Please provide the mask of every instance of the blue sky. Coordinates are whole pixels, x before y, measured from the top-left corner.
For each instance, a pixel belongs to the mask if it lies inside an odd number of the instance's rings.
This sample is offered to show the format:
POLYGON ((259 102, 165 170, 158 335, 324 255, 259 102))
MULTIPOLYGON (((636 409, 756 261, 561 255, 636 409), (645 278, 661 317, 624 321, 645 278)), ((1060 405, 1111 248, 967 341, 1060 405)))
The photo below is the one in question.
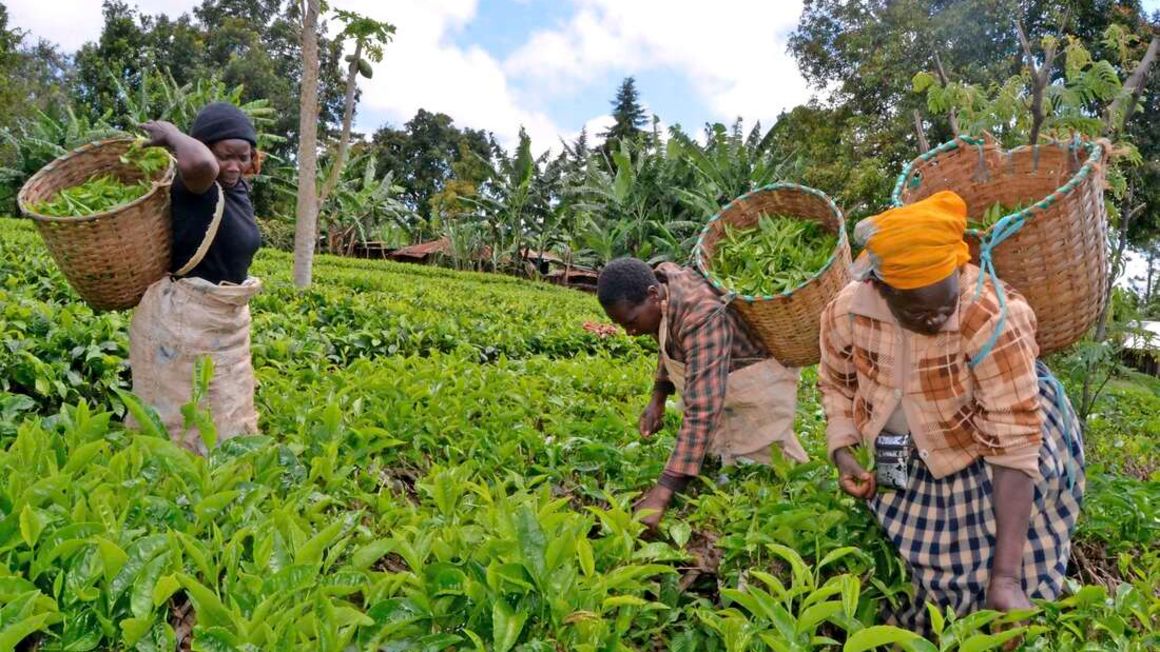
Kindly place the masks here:
MULTIPOLYGON (((363 93, 355 128, 370 131, 384 123, 403 124, 421 107, 450 114, 461 125, 492 130, 503 145, 514 144, 520 125, 527 128, 537 149, 558 145, 559 139, 573 139, 584 125, 597 132, 607 124, 611 98, 623 77, 634 74, 646 106, 662 117, 662 127, 676 123, 696 132, 706 121, 732 121, 737 115, 769 125, 783 109, 807 101, 812 94, 786 51, 786 39, 800 16, 801 0, 380 0, 331 0, 332 7, 352 10, 394 23, 399 31, 372 80, 362 80, 363 93)), ((99 0, 6 0, 13 24, 55 41, 70 51, 99 35, 101 21, 99 0)), ((190 10, 198 0, 135 0, 142 12, 177 14, 190 10)), ((1160 0, 1144 0, 1145 7, 1160 11, 1160 0)))
MULTIPOLYGON (((660 114, 663 127, 677 122, 694 131, 707 121, 729 121, 740 115, 770 124, 779 112, 808 99, 809 91, 785 49, 785 40, 800 15, 801 0, 713 0, 506 0, 332 0, 332 7, 357 11, 397 25, 397 35, 372 80, 363 80, 356 128, 370 131, 384 123, 403 124, 421 107, 450 114, 459 124, 493 131, 502 144, 514 144, 520 125, 526 127, 538 149, 575 137, 584 125, 596 131, 607 125, 611 99, 624 76, 635 75, 646 106, 660 114)), ((101 22, 99 0, 6 0, 14 25, 57 42, 69 52, 98 36, 101 22)), ((142 12, 180 14, 193 8, 198 0, 136 0, 142 12)))

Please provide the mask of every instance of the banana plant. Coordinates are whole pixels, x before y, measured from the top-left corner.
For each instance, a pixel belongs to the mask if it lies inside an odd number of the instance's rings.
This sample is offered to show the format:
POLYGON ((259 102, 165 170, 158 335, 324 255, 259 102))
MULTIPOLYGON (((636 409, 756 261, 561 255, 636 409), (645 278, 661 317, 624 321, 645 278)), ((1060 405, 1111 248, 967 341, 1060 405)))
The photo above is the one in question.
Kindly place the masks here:
POLYGON ((722 206, 742 194, 775 182, 800 176, 801 168, 800 158, 793 152, 779 152, 774 148, 775 134, 772 128, 763 135, 760 121, 745 135, 742 122, 739 118, 730 128, 720 123, 705 126, 705 144, 701 145, 679 129, 671 129, 668 145, 668 157, 682 162, 693 169, 695 182, 679 190, 680 198, 702 222, 719 211, 722 206))
POLYGON ((392 225, 402 230, 410 238, 419 218, 397 198, 402 189, 395 181, 393 170, 379 178, 377 174, 375 156, 367 154, 349 164, 350 174, 344 175, 322 209, 320 222, 326 233, 326 247, 329 252, 351 256, 357 244, 367 242, 382 231, 384 227, 392 225), (362 174, 357 176, 355 170, 359 169, 362 163, 362 174))

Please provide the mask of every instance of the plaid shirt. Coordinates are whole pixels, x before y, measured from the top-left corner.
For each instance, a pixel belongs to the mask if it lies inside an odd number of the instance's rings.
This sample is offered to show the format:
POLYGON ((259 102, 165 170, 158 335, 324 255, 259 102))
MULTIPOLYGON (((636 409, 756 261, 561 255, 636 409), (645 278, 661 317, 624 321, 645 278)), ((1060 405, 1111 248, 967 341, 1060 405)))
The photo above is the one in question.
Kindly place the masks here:
MULTIPOLYGON (((658 274, 666 288, 668 329, 667 344, 669 358, 686 364, 686 378, 682 401, 684 405, 684 419, 665 471, 668 476, 697 476, 706 452, 719 423, 725 401, 728 373, 768 358, 768 352, 735 311, 727 309, 720 296, 698 272, 667 262, 657 268, 658 274)), ((656 388, 671 394, 673 389, 662 359, 657 361, 656 388)))
POLYGON ((969 264, 961 270, 959 307, 938 335, 928 337, 903 330, 876 289, 869 283, 851 283, 822 313, 819 382, 827 419, 827 441, 830 457, 837 449, 860 443, 871 444, 900 403, 906 415, 915 448, 936 479, 960 471, 982 456, 990 463, 1017 468, 1035 476, 1043 424, 1035 365, 1037 354, 1035 314, 1023 298, 1007 286, 1007 319, 991 353, 972 369, 967 365, 991 337, 1000 315, 997 296, 989 282, 978 300, 974 299, 979 268, 969 264))

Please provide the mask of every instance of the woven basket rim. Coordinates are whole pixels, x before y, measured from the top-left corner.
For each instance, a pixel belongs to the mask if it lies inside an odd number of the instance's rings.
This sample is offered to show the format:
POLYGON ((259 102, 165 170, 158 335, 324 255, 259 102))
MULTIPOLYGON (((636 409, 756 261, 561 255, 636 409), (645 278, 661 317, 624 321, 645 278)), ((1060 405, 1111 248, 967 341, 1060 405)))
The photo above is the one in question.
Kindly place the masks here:
POLYGON ((1090 153, 1081 167, 1063 184, 1043 198, 1024 209, 1002 216, 985 230, 967 229, 967 233, 982 238, 986 236, 994 226, 1011 218, 1011 221, 1025 221, 1046 210, 1075 190, 1095 168, 1103 158, 1104 146, 1096 140, 1076 138, 1070 141, 1053 140, 1039 145, 1023 145, 1006 151, 992 140, 960 135, 914 159, 904 167, 898 178, 891 197, 891 204, 896 207, 903 206, 902 194, 906 184, 919 165, 926 163, 945 153, 958 149, 963 145, 982 148, 988 147, 996 149, 1002 154, 1009 155, 1043 147, 1074 148, 1083 148, 1090 153))
POLYGON ((118 205, 105 211, 84 216, 48 216, 37 213, 25 203, 25 189, 43 175, 49 173, 61 164, 85 152, 115 143, 132 142, 137 139, 130 137, 113 137, 84 144, 60 156, 44 166, 23 184, 17 198, 19 208, 22 214, 33 220, 49 223, 82 223, 113 216, 148 200, 160 189, 171 185, 176 175, 176 164, 173 156, 167 152, 169 159, 169 166, 163 175, 152 183, 152 188, 140 197, 130 202, 118 205))
POLYGON ((742 300, 752 304, 761 301, 770 301, 788 297, 801 290, 828 271, 834 265, 847 242, 848 237, 846 232, 844 215, 830 197, 821 191, 804 185, 787 182, 775 182, 747 192, 729 202, 710 218, 702 229, 693 252, 695 265, 701 273, 714 287, 728 296, 732 300, 742 300), (738 202, 760 194, 780 190, 791 190, 805 192, 823 200, 838 222, 838 242, 824 265, 807 279, 793 288, 777 295, 750 295, 737 292, 722 281, 711 271, 704 257, 703 244, 709 233, 711 225, 720 219, 722 215, 738 202))

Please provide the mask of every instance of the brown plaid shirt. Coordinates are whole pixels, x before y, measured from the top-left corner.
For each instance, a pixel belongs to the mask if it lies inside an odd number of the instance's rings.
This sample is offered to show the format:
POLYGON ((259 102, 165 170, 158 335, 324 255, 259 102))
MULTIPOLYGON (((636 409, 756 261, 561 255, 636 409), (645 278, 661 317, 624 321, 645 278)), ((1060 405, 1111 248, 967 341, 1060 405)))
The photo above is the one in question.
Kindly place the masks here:
POLYGON ((1043 423, 1035 365, 1038 349, 1035 340, 1037 322, 1031 307, 1014 290, 1007 286, 1007 321, 991 353, 972 370, 967 364, 986 344, 999 320, 998 298, 989 282, 978 300, 974 299, 979 269, 971 264, 961 270, 959 307, 940 333, 928 337, 903 330, 871 283, 852 283, 844 289, 822 314, 819 378, 827 420, 827 440, 830 457, 837 449, 860 443, 872 444, 897 406, 904 410, 915 447, 932 474, 939 479, 966 467, 981 456, 993 463, 1035 473, 1043 423))
MULTIPOLYGON (((734 310, 729 310, 720 296, 696 270, 683 268, 671 263, 664 263, 657 270, 667 291, 668 355, 674 360, 686 364, 686 384, 681 398, 684 405, 683 423, 678 433, 676 444, 664 472, 671 476, 694 476, 699 473, 703 459, 719 422, 725 401, 726 386, 729 373, 769 357, 764 347, 734 310)), ((656 385, 672 394, 673 388, 662 360, 658 360, 656 385)))

